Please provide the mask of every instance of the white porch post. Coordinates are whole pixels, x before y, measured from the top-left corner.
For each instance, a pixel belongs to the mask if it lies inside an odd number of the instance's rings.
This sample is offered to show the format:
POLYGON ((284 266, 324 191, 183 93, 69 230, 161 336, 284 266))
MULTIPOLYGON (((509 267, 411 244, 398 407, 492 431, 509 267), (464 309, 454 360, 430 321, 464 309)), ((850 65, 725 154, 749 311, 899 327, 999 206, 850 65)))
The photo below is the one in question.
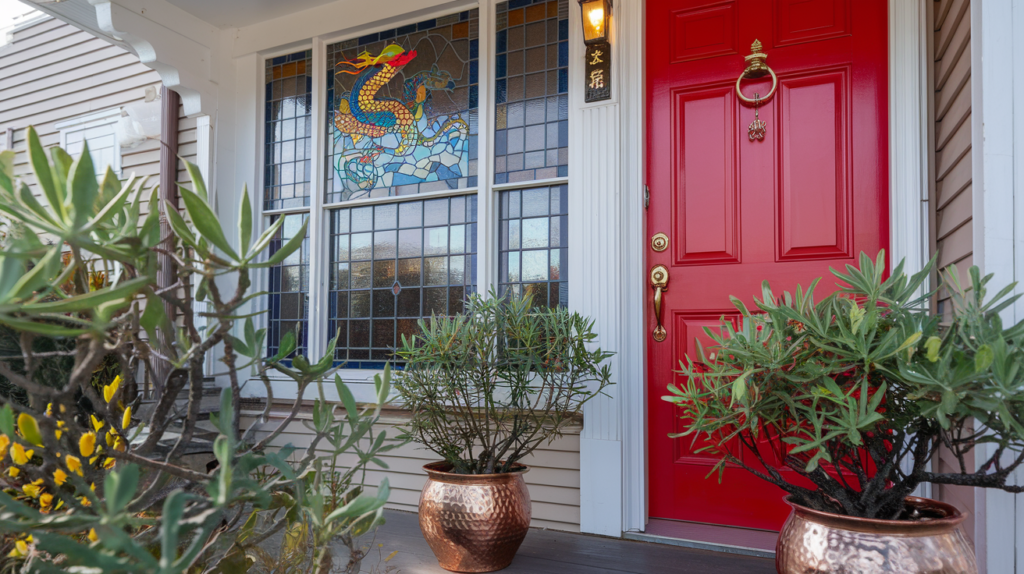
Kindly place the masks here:
MULTIPOLYGON (((1011 282, 1024 280, 1024 70, 1024 6, 1015 0, 985 0, 971 2, 972 72, 972 112, 974 260, 983 273, 996 273, 990 293, 1011 282)), ((975 489, 975 505, 977 513, 975 539, 980 572, 1010 574, 1024 572, 1024 556, 1015 549, 1024 547, 1024 497, 990 489, 975 489)), ((1004 321, 1024 321, 1024 301, 1018 301, 1015 306, 1004 311, 1004 321)), ((992 452, 988 445, 982 445, 975 459, 981 462, 992 452)), ((1024 479, 1024 472, 1018 469, 1013 480, 1019 485, 1024 479)), ((1024 285, 1018 285, 1017 292, 1024 293, 1024 285)))
POLYGON ((595 344, 616 353, 613 363, 615 385, 608 391, 609 397, 597 397, 585 410, 581 446, 581 531, 617 537, 625 530, 643 529, 645 480, 643 333, 643 247, 642 122, 643 114, 642 1, 627 1, 616 4, 612 17, 612 100, 590 104, 583 104, 585 48, 579 36, 581 16, 577 2, 570 2, 570 116, 569 229, 570 307, 595 319, 599 340, 595 344))

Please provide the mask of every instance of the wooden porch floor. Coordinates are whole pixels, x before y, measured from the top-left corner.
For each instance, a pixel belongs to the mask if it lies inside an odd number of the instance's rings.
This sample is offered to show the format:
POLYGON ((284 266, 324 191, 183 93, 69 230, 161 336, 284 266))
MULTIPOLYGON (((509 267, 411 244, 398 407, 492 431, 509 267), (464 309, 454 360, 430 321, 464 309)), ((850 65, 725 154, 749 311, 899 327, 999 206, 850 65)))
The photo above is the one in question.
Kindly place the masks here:
MULTIPOLYGON (((677 574, 771 574, 775 572, 774 561, 770 559, 720 553, 658 544, 536 529, 531 529, 511 566, 504 570, 502 574, 662 574, 666 572, 677 574)), ((386 564, 380 564, 379 569, 382 573, 385 566, 394 568, 402 574, 442 574, 447 572, 440 568, 420 532, 417 514, 390 510, 385 512, 386 524, 378 530, 374 543, 384 545, 380 550, 385 557, 396 549, 399 553, 386 564)), ((374 552, 363 561, 363 572, 369 571, 380 561, 374 552)))

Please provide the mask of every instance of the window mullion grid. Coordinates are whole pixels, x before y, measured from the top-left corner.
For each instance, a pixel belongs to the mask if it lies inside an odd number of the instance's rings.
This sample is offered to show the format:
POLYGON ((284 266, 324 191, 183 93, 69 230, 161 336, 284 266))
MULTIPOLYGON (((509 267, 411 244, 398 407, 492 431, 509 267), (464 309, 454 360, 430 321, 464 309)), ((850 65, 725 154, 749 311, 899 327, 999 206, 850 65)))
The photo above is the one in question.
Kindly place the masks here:
POLYGON ((495 48, 494 38, 495 22, 495 2, 481 2, 479 9, 479 41, 480 51, 479 66, 480 74, 478 115, 479 119, 478 158, 478 176, 477 253, 478 261, 476 283, 476 293, 486 295, 491 287, 496 287, 498 278, 497 244, 496 240, 498 227, 497 192, 493 191, 493 174, 494 156, 492 152, 494 139, 494 79, 493 67, 495 48))
POLYGON ((326 350, 326 345, 332 335, 326 334, 327 316, 321 310, 326 309, 327 297, 328 241, 327 214, 323 208, 324 198, 324 180, 325 136, 324 100, 326 93, 326 60, 325 44, 319 36, 312 39, 312 136, 311 181, 310 222, 308 232, 310 239, 310 288, 306 311, 308 318, 308 355, 312 361, 320 359, 326 350))

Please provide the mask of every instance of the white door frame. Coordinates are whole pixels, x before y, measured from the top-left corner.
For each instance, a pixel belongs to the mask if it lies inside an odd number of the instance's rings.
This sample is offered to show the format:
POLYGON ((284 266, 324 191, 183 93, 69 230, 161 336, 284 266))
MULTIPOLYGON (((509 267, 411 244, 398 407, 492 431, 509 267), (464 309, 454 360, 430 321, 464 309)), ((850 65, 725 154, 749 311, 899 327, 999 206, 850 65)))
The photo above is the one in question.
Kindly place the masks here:
MULTIPOLYGON (((622 191, 617 207, 620 211, 621 265, 618 350, 619 380, 614 396, 622 422, 619 456, 621 463, 621 515, 610 517, 582 509, 583 531, 609 534, 614 529, 609 520, 621 519, 621 531, 644 531, 647 519, 646 354, 644 267, 646 263, 645 211, 642 207, 644 188, 644 2, 636 1, 616 3, 614 14, 618 43, 619 97, 621 101, 619 155, 622 191)), ((926 23, 925 0, 889 0, 889 28, 890 265, 903 259, 907 273, 919 271, 928 260, 927 152, 926 23)), ((607 476, 610 461, 596 454, 615 451, 606 447, 589 454, 586 428, 581 445, 582 506, 595 501, 587 491, 587 476, 607 476)))

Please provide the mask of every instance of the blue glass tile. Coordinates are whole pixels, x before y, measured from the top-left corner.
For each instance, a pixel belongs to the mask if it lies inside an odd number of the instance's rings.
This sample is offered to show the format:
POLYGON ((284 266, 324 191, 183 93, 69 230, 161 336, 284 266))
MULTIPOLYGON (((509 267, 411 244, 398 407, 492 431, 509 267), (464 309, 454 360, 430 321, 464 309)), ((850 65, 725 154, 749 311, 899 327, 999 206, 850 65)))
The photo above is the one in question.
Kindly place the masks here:
POLYGON ((496 53, 503 53, 507 51, 507 30, 503 30, 496 33, 496 53))
POLYGON ((495 82, 496 92, 495 96, 495 100, 496 104, 501 104, 506 102, 507 94, 507 79, 500 79, 495 82))
POLYGON ((498 54, 496 60, 496 78, 504 78, 507 73, 507 54, 498 54))
MULTIPOLYGON (((478 60, 474 60, 470 62, 470 84, 478 84, 479 82, 478 78, 479 74, 478 64, 478 60)), ((475 106, 471 104, 471 107, 475 107, 475 106)))
POLYGON ((376 33, 363 36, 358 39, 358 44, 362 45, 375 42, 379 40, 379 34, 376 33))
MULTIPOLYGON (((271 117, 272 112, 271 111, 272 107, 270 102, 265 103, 265 121, 268 122, 272 121, 274 118, 271 117)), ((268 129, 269 127, 269 122, 268 124, 268 129)))
POLYGON ((569 34, 568 23, 568 19, 564 20, 560 20, 558 24, 559 28, 559 40, 568 40, 569 34))
POLYGON ((472 160, 477 159, 477 144, 478 136, 472 134, 469 138, 469 159, 472 160))
POLYGON ((421 31, 436 27, 436 19, 432 19, 430 20, 422 21, 417 24, 418 30, 421 31))
POLYGON ((476 108, 478 105, 478 85, 472 85, 469 89, 469 106, 472 108, 476 108))
POLYGON ((558 93, 567 93, 568 85, 568 70, 563 68, 558 70, 558 93))
POLYGON ((416 24, 412 24, 404 26, 397 28, 397 34, 402 35, 411 33, 417 31, 417 28, 416 24))
POLYGON ((497 130, 495 134, 495 154, 498 156, 503 156, 507 154, 507 134, 506 130, 497 130))
POLYGON ((476 176, 470 176, 467 181, 467 186, 470 187, 477 187, 478 185, 478 177, 476 176))
POLYGON ((558 44, 558 67, 564 67, 568 66, 568 61, 569 57, 568 52, 568 41, 563 41, 558 44))
POLYGON ((286 56, 281 56, 274 58, 272 61, 272 65, 276 66, 281 64, 286 63, 286 56))
POLYGON ((265 87, 265 97, 268 102, 271 98, 272 100, 272 83, 268 82, 265 87))
POLYGON ((508 174, 506 173, 499 173, 501 174, 496 174, 495 179, 495 183, 498 184, 503 184, 508 182, 508 174))
POLYGON ((307 93, 312 91, 312 77, 307 75, 306 80, 306 85, 305 90, 306 88, 307 93))
POLYGON ((568 177, 568 166, 562 165, 564 166, 558 166, 558 177, 568 177))
POLYGON ((477 59, 479 56, 479 39, 475 39, 470 41, 470 59, 477 59))
POLYGON ((387 30, 379 33, 379 40, 383 40, 395 37, 397 33, 395 29, 387 30))
POLYGON ((465 11, 460 13, 460 21, 467 21, 469 18, 469 11, 465 11))
POLYGON ((530 4, 532 2, 529 0, 509 0, 509 9, 514 9, 524 7, 530 4))
POLYGON ((558 127, 558 147, 567 147, 569 138, 568 131, 568 120, 564 120, 559 122, 558 127))

